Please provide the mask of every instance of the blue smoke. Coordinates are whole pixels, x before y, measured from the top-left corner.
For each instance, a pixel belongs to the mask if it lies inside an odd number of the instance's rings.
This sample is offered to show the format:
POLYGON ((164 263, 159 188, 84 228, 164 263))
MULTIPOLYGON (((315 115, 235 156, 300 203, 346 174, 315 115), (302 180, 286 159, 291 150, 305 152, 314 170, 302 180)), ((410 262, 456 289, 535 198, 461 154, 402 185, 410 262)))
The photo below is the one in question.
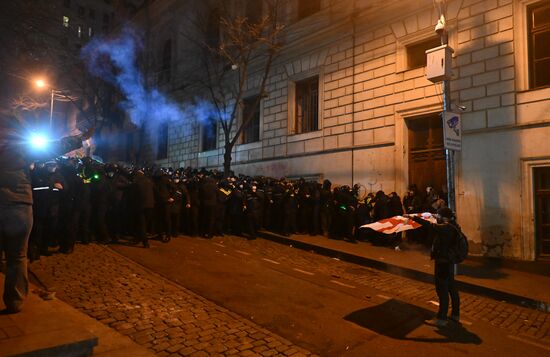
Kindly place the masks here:
POLYGON ((184 107, 172 101, 155 88, 147 88, 144 76, 139 69, 137 63, 137 54, 143 50, 143 42, 141 36, 132 27, 125 27, 118 36, 111 38, 94 38, 82 49, 81 56, 84 60, 90 73, 118 87, 126 99, 118 105, 128 113, 133 123, 139 126, 144 126, 154 133, 158 125, 168 122, 182 122, 194 118, 200 122, 205 123, 212 117, 217 118, 218 114, 215 107, 207 101, 196 99, 193 104, 189 103, 184 107))

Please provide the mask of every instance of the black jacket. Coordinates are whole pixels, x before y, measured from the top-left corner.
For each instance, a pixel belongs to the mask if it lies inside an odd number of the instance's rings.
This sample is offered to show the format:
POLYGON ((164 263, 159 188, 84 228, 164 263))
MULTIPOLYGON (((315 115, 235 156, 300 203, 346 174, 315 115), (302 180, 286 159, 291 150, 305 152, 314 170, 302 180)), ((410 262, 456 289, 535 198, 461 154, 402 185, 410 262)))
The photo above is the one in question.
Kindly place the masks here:
POLYGON ((458 236, 458 229, 455 223, 451 222, 447 223, 432 223, 415 215, 412 219, 423 226, 433 230, 436 233, 432 244, 431 255, 432 259, 439 263, 447 262, 451 262, 450 255, 450 249, 456 244, 458 236))

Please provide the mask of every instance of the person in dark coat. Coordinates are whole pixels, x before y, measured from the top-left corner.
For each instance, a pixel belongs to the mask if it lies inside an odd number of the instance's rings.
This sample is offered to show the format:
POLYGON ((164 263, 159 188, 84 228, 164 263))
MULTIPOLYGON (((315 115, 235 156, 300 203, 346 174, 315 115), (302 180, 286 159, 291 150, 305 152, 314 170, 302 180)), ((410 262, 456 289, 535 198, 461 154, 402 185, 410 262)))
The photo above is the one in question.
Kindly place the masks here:
POLYGON ((439 301, 439 309, 436 318, 430 321, 438 326, 446 326, 448 321, 449 294, 452 302, 451 321, 459 322, 460 310, 460 299, 459 294, 454 277, 454 264, 451 258, 451 247, 456 244, 460 230, 460 227, 456 221, 455 216, 451 209, 445 207, 438 210, 436 215, 437 223, 432 223, 417 216, 408 216, 418 223, 434 232, 434 238, 431 253, 431 257, 435 262, 434 268, 435 286, 439 301))
POLYGON ((171 212, 171 206, 174 204, 175 200, 171 195, 175 192, 172 188, 169 176, 165 173, 161 172, 156 172, 154 179, 155 213, 155 229, 157 236, 157 238, 163 242, 169 242, 172 230, 171 212))
POLYGON ((217 192, 218 190, 216 182, 213 177, 205 177, 199 188, 199 194, 201 205, 202 216, 203 220, 202 233, 203 237, 208 238, 212 238, 213 236, 215 224, 217 203, 218 199, 217 192))
POLYGON ((148 237, 148 232, 150 229, 154 215, 155 198, 154 193, 154 186, 152 181, 146 176, 142 170, 137 170, 134 177, 134 195, 133 200, 136 218, 136 234, 137 242, 141 242, 145 248, 149 248, 148 237))
POLYGON ((199 184, 198 179, 194 177, 188 182, 187 187, 189 195, 189 199, 190 205, 188 211, 188 232, 191 236, 195 236, 199 235, 200 231, 200 225, 199 227, 200 219, 200 199, 199 184))
POLYGON ((283 235, 288 236, 296 233, 297 227, 296 220, 298 212, 298 202, 297 197, 298 190, 293 187, 292 183, 287 183, 285 192, 283 198, 282 205, 283 227, 283 235))
POLYGON ((108 165, 105 170, 106 172, 106 178, 109 185, 109 207, 108 218, 107 220, 111 234, 111 240, 116 243, 120 237, 124 234, 127 221, 127 217, 125 215, 124 194, 130 183, 129 181, 116 165, 108 165))
POLYGON ((232 234, 240 236, 242 233, 242 225, 244 221, 244 206, 245 208, 244 196, 242 190, 242 186, 238 186, 236 187, 232 187, 231 193, 228 200, 228 209, 230 228, 232 234))
POLYGON ((245 213, 248 229, 250 239, 256 239, 257 232, 261 226, 261 222, 263 209, 263 203, 264 197, 263 192, 257 190, 257 186, 252 185, 249 191, 245 196, 246 203, 245 208, 245 213))
POLYGON ((320 223, 322 232, 324 236, 328 237, 331 229, 331 225, 333 205, 333 197, 331 189, 332 184, 330 180, 325 179, 320 190, 320 223))
MULTIPOLYGON (((79 136, 67 137, 51 143, 46 147, 38 147, 34 151, 29 145, 23 123, 10 113, 0 111, 0 245, 5 253, 6 261, 6 269, 3 296, 3 300, 6 307, 6 313, 15 313, 20 311, 24 300, 28 292, 27 255, 28 242, 33 222, 32 206, 33 202, 31 180, 29 169, 32 162, 55 157, 78 148, 82 146, 82 140, 86 140, 93 134, 93 130, 79 136)), ((44 144, 41 140, 38 144, 44 144)))

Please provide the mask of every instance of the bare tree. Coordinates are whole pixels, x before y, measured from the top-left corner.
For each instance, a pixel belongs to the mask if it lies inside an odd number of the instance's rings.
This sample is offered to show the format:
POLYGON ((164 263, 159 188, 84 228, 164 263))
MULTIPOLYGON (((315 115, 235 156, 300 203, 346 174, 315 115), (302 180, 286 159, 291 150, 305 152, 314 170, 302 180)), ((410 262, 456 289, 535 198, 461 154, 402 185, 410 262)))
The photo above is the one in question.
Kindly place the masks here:
POLYGON ((193 84, 202 87, 214 109, 213 115, 223 133, 224 147, 224 173, 227 177, 231 172, 232 151, 253 119, 255 110, 265 96, 267 84, 274 60, 281 48, 280 35, 283 28, 280 21, 283 0, 249 0, 247 3, 261 4, 259 16, 249 14, 235 14, 235 10, 222 7, 210 9, 210 20, 200 26, 203 40, 199 44, 201 58, 199 71, 193 71, 203 74, 200 78, 192 75, 188 76, 193 84), (248 103, 251 107, 245 114, 243 110, 245 95, 252 87, 256 94, 254 102, 248 103))

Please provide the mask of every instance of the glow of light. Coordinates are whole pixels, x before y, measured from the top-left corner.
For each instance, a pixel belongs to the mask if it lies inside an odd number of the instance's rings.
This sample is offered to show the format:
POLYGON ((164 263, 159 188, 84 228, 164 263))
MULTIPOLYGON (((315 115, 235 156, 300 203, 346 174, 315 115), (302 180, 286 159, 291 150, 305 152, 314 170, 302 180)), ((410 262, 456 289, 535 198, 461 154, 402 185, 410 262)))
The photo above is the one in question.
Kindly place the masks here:
POLYGON ((31 147, 37 150, 45 150, 48 146, 49 142, 48 137, 42 134, 32 134, 30 138, 30 143, 31 147))
POLYGON ((39 88, 43 88, 46 87, 46 83, 43 79, 39 79, 35 81, 35 85, 39 88))

